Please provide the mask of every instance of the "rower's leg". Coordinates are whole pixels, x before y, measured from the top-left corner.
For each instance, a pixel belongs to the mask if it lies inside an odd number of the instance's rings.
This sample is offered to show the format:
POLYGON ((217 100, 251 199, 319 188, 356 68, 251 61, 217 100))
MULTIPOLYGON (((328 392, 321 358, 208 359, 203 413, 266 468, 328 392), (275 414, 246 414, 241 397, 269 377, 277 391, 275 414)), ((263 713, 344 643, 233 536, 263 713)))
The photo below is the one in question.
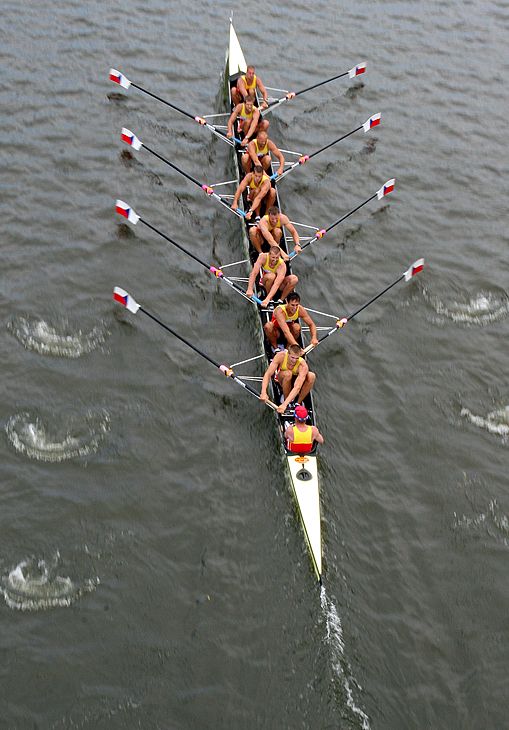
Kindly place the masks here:
POLYGON ((282 229, 280 228, 275 228, 272 232, 272 236, 276 242, 277 246, 281 246, 282 233, 282 229))
POLYGON ((311 390, 316 380, 316 376, 314 372, 309 371, 307 375, 303 385, 298 396, 298 403, 301 403, 311 390))
POLYGON ((270 124, 268 120, 266 119, 261 119, 258 125, 257 126, 257 132, 259 131, 263 131, 267 132, 269 128, 270 124))
POLYGON ((242 156, 241 158, 242 164, 243 169, 246 174, 250 172, 252 163, 249 155, 246 151, 242 156))
POLYGON ((265 274, 264 275, 262 279, 262 284, 267 293, 268 294, 274 282, 276 275, 270 272, 265 274))
POLYGON ((290 393, 292 386, 292 374, 290 370, 282 371, 280 370, 277 376, 277 379, 282 388, 284 397, 286 399, 290 393))
POLYGON ((234 105, 235 106, 242 102, 242 97, 240 93, 238 91, 236 86, 235 86, 231 88, 231 98, 234 105))
POLYGON ((288 324, 288 326, 293 336, 297 341, 298 339, 300 334, 301 328, 299 323, 297 322, 292 322, 288 324))
POLYGON ((265 334, 270 344, 273 348, 277 348, 278 335, 279 329, 275 327, 272 322, 267 322, 264 327, 265 334))
POLYGON ((264 199, 265 205, 265 210, 267 210, 271 207, 275 205, 276 199, 276 189, 271 187, 264 199))
POLYGON ((293 274, 285 277, 282 283, 281 299, 285 299, 288 295, 294 289, 298 282, 298 277, 293 274))
POLYGON ((264 240, 257 227, 258 226, 252 226, 249 230, 249 234, 250 240, 253 246, 258 253, 262 253, 262 245, 264 240))
POLYGON ((270 174, 272 174, 271 167, 271 159, 270 155, 264 155, 259 161, 263 168, 266 172, 270 172, 270 174))

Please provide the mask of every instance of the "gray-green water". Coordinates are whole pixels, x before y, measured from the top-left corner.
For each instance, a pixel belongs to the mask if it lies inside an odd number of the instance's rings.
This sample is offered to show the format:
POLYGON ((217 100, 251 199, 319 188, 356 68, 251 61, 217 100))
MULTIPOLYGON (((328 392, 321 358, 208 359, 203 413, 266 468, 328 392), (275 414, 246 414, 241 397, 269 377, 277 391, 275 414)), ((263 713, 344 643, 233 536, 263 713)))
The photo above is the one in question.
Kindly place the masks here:
POLYGON ((0 547, 0 728, 321 728, 452 729, 507 728, 508 496, 509 395, 507 388, 508 287, 506 214, 506 48, 509 17, 504 3, 265 3, 235 11, 234 22, 248 59, 270 85, 297 90, 367 60, 362 84, 341 80, 283 106, 272 119, 272 137, 284 147, 309 153, 382 111, 382 125, 365 136, 358 134, 292 174, 279 187, 289 217, 324 227, 396 176, 397 191, 382 203, 373 202, 298 259, 299 289, 309 307, 340 314, 353 310, 423 255, 429 265, 413 284, 400 286, 313 354, 319 424, 327 442, 320 454, 325 575, 322 595, 315 583, 285 478, 272 414, 143 317, 126 316, 110 301, 113 285, 121 286, 220 361, 234 362, 256 354, 256 317, 250 306, 146 229, 126 234, 112 210, 115 197, 126 199, 141 215, 207 260, 225 263, 240 258, 239 223, 184 179, 142 151, 131 162, 121 156, 120 129, 126 125, 154 148, 208 184, 229 178, 228 148, 181 116, 132 89, 124 101, 107 98, 117 90, 106 78, 112 65, 136 82, 198 115, 214 111, 226 46, 230 6, 225 2, 82 3, 61 0, 35 3, 3 2, 0 24, 2 328, 0 547))

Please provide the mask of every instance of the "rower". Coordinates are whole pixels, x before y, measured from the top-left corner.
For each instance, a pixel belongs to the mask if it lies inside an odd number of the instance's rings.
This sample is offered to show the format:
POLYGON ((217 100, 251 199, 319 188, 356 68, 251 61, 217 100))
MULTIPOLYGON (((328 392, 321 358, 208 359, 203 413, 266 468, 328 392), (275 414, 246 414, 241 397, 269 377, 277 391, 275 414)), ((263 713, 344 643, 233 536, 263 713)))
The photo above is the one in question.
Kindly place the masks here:
POLYGON ((241 196, 246 189, 248 189, 247 198, 250 205, 245 217, 249 221, 254 213, 259 218, 262 202, 267 209, 273 206, 276 196, 276 190, 272 188, 269 176, 264 173, 263 168, 259 165, 255 165, 253 172, 247 174, 240 183, 236 191, 231 207, 234 211, 237 209, 241 196))
POLYGON ((230 138, 234 137, 235 122, 238 118, 240 129, 243 135, 242 146, 246 147, 249 143, 256 135, 258 131, 268 129, 269 123, 261 118, 259 109, 255 105, 255 97, 252 95, 248 95, 245 101, 240 103, 235 106, 229 118, 227 126, 227 137, 230 138))
POLYGON ((234 104, 236 105, 242 102, 249 94, 256 95, 256 90, 258 89, 263 99, 261 108, 263 109, 268 106, 268 97, 266 89, 262 81, 255 73, 255 67, 252 65, 248 65, 245 75, 241 75, 237 81, 237 85, 231 88, 231 97, 234 104))
POLYGON ((266 242, 270 245, 279 245, 283 235, 283 226, 291 235, 294 242, 294 249, 296 254, 300 253, 301 249, 299 236, 297 231, 286 215, 281 213, 277 207, 274 206, 269 208, 266 214, 262 217, 257 226, 251 227, 249 231, 250 240, 253 246, 258 252, 262 252, 262 246, 266 242))
POLYGON ((311 372, 306 362, 302 356, 302 349, 297 345, 290 345, 287 350, 279 352, 273 358, 263 377, 260 396, 260 401, 268 401, 267 389, 271 378, 275 376, 283 391, 283 401, 277 409, 278 413, 284 413, 288 405, 295 400, 297 404, 301 404, 312 388, 316 379, 315 373, 311 372))
POLYGON ((271 247, 268 253, 260 253, 254 265, 249 278, 246 296, 250 297, 253 295, 255 282, 258 275, 261 276, 261 284, 267 293, 266 297, 260 305, 265 309, 280 289, 281 291, 281 298, 285 299, 298 283, 298 277, 293 274, 287 275, 286 265, 281 255, 281 249, 276 245, 271 247))
POLYGON ((300 303, 300 296, 297 292, 293 291, 286 298, 286 303, 278 306, 274 310, 271 321, 264 324, 264 331, 273 351, 276 352, 280 335, 284 337, 287 345, 296 345, 301 332, 301 327, 299 323, 299 319, 303 320, 309 328, 311 336, 311 344, 316 346, 318 343, 317 331, 315 323, 307 311, 300 303))
POLYGON ((305 406, 299 404, 295 409, 294 415, 295 419, 293 425, 289 425, 285 430, 285 436, 287 440, 286 446, 288 451, 299 454, 309 453, 313 450, 315 443, 324 444, 324 439, 315 425, 306 425, 306 421, 308 417, 308 412, 305 406))
POLYGON ((260 164, 268 172, 271 168, 271 153, 279 160, 279 166, 276 173, 278 175, 283 174, 285 160, 283 154, 269 138, 265 130, 261 129, 257 134, 255 139, 253 139, 248 143, 246 152, 242 156, 242 165, 245 172, 250 171, 253 164, 260 164))

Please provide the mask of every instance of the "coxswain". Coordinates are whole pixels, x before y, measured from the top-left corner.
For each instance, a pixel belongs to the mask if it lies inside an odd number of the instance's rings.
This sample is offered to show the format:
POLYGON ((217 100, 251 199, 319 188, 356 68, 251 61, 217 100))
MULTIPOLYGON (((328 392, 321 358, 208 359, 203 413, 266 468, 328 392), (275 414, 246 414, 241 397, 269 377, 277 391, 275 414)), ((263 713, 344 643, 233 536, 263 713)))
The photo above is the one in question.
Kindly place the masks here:
POLYGON ((242 102, 249 94, 256 95, 256 90, 259 90, 263 100, 261 106, 262 110, 268 106, 268 97, 266 89, 262 81, 255 73, 255 67, 252 65, 248 65, 245 74, 241 75, 237 81, 237 85, 231 88, 231 97, 234 104, 236 105, 242 102))
POLYGON ((282 335, 285 339, 287 345, 297 345, 301 330, 299 319, 302 319, 309 328, 311 337, 311 344, 316 346, 318 343, 317 331, 315 323, 307 311, 300 303, 300 296, 297 292, 293 291, 286 298, 286 303, 278 306, 274 310, 271 321, 264 324, 264 330, 268 340, 274 352, 277 350, 279 336, 282 335))
POLYGON ((282 153, 273 142, 269 139, 266 131, 262 129, 256 134, 258 135, 248 143, 246 151, 242 156, 242 165, 245 172, 249 172, 253 165, 260 164, 267 172, 271 170, 271 152, 279 162, 279 166, 275 174, 281 175, 284 169, 285 159, 282 153))
POLYGON ((280 289, 281 291, 281 298, 285 299, 298 283, 298 277, 293 274, 287 275, 286 264, 281 255, 281 249, 277 246, 271 246, 269 252, 260 253, 254 265, 249 278, 246 294, 249 298, 253 295, 254 291, 255 282, 259 274, 261 283, 267 294, 266 298, 262 302, 261 307, 265 309, 280 289))
POLYGON ((305 406, 299 405, 295 407, 294 418, 294 424, 289 426, 285 430, 285 435, 287 442, 287 450, 293 453, 302 454, 309 453, 313 450, 315 443, 324 444, 324 439, 315 425, 307 425, 308 412, 305 406))
POLYGON ((250 220, 253 215, 260 216, 262 202, 267 210, 272 207, 276 198, 276 190, 272 188, 269 176, 265 173, 260 165, 256 165, 252 172, 246 174, 236 190, 233 201, 231 205, 232 210, 236 210, 242 195, 247 187, 247 196, 250 206, 246 213, 246 219, 250 220))
POLYGON ((283 226, 289 232, 293 239, 295 252, 297 255, 301 251, 299 235, 297 231, 286 215, 280 212, 276 206, 272 206, 260 220, 257 226, 251 226, 249 233, 250 239, 253 246, 258 252, 262 252, 262 247, 265 241, 270 245, 279 245, 282 239, 283 233, 283 226))
POLYGON ((235 129, 235 121, 239 119, 239 126, 243 136, 241 146, 247 147, 250 141, 256 136, 257 132, 268 128, 268 122, 261 119, 260 112, 258 108, 254 105, 255 97, 249 94, 245 101, 235 106, 229 118, 227 126, 227 138, 233 138, 235 129))
POLYGON ((267 390, 271 378, 275 376, 283 391, 283 401, 277 409, 278 413, 284 413, 291 402, 301 403, 311 390, 316 379, 315 373, 311 372, 306 362, 303 358, 301 348, 297 345, 290 345, 287 350, 278 352, 273 358, 263 377, 260 396, 260 400, 265 402, 269 400, 267 390))

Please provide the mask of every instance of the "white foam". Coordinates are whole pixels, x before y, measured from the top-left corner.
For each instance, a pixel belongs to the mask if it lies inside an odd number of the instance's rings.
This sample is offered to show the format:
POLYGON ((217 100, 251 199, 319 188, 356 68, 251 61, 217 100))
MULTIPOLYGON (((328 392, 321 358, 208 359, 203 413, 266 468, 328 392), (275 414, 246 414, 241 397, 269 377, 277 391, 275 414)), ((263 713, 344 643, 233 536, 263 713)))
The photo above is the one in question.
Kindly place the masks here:
POLYGON ((351 683, 353 682, 360 691, 362 688, 351 674, 351 669, 344 653, 345 647, 341 620, 335 605, 332 600, 327 597, 324 585, 322 585, 320 593, 320 601, 326 624, 326 641, 331 650, 332 663, 332 667, 336 676, 340 681, 345 692, 347 705, 354 715, 358 717, 362 724, 362 730, 370 730, 370 725, 368 716, 356 703, 354 697, 351 683))
POLYGON ((470 326, 483 326, 501 320, 509 314, 509 298, 505 295, 496 294, 492 292, 480 291, 468 300, 444 302, 432 295, 425 289, 422 289, 424 296, 440 317, 470 326))
POLYGON ((45 320, 19 316, 7 324, 8 328, 26 349, 47 355, 70 358, 78 358, 92 351, 100 344, 104 342, 107 333, 104 326, 97 326, 87 333, 81 330, 73 331, 66 319, 56 324, 51 324, 45 320))
POLYGON ((461 409, 461 416, 465 417, 473 424, 488 431, 490 433, 498 435, 506 439, 509 435, 509 406, 492 411, 485 416, 475 415, 469 409, 465 407, 461 409))

